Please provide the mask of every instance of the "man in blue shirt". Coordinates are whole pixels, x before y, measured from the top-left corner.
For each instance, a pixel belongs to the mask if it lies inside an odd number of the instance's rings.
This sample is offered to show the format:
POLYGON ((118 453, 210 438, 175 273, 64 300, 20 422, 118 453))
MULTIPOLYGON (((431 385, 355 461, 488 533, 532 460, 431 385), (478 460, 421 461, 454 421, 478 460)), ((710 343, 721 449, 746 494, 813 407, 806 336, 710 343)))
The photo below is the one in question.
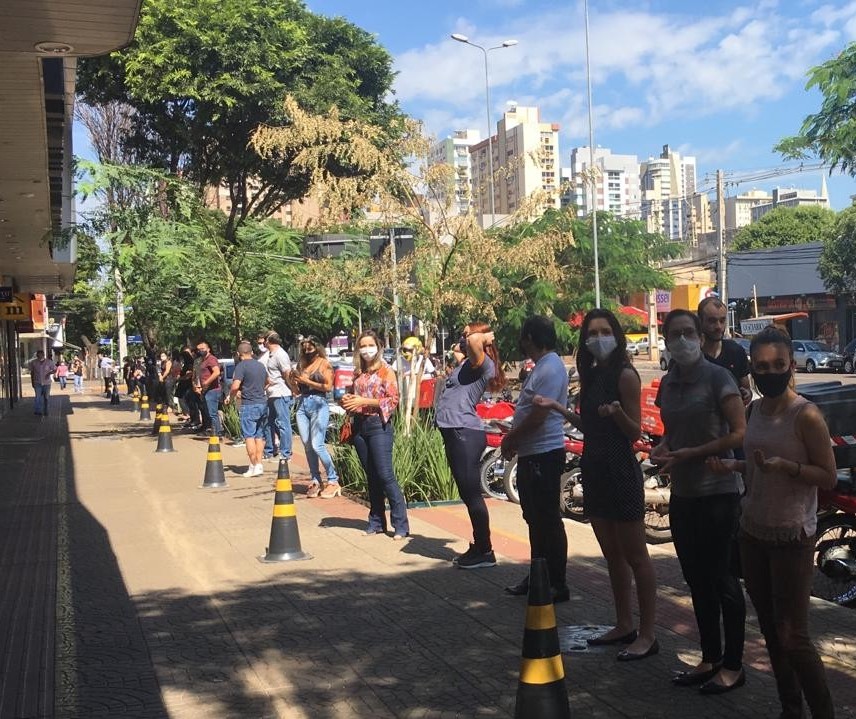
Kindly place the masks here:
POLYGON ((223 401, 228 405, 241 391, 240 423, 250 464, 247 471, 241 476, 253 477, 262 475, 264 471, 262 461, 265 440, 264 433, 267 422, 268 405, 265 390, 268 380, 268 368, 254 358, 252 346, 249 341, 243 341, 238 344, 239 361, 235 368, 228 396, 223 401))
MULTIPOLYGON (((560 482, 565 463, 565 441, 562 415, 534 404, 534 396, 540 395, 566 405, 568 397, 568 374, 555 349, 557 341, 553 320, 538 315, 527 318, 521 330, 520 348, 524 355, 534 361, 535 365, 522 387, 515 411, 512 428, 502 441, 502 454, 507 460, 518 454, 517 483, 523 516, 528 525, 532 558, 541 557, 547 561, 554 602, 566 601, 570 598, 566 580, 567 540, 559 506, 560 482)), ((514 596, 528 594, 528 577, 518 584, 505 589, 514 596)))

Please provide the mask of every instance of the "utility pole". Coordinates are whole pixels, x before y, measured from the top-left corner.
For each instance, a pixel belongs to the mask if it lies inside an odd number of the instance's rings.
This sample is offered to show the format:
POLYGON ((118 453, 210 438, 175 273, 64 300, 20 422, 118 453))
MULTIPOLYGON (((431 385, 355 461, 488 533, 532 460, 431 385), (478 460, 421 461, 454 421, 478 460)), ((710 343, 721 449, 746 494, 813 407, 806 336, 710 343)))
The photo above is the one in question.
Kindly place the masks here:
POLYGON ((397 257, 395 228, 390 226, 389 231, 390 254, 392 273, 392 285, 393 319, 394 325, 393 336, 396 347, 395 360, 395 367, 400 392, 402 387, 401 368, 401 359, 399 350, 401 346, 399 310, 399 297, 397 287, 397 257))
POLYGON ((597 213, 597 192, 594 138, 593 119, 593 104, 590 59, 589 26, 589 19, 588 0, 584 0, 586 77, 587 84, 590 166, 592 174, 592 204, 590 213, 592 222, 592 235, 594 274, 595 304, 598 309, 601 305, 600 273, 599 260, 597 213))
MULTIPOLYGON (((727 275, 724 225, 725 219, 724 174, 722 170, 717 170, 716 177, 717 209, 718 218, 717 225, 718 257, 718 271, 717 282, 720 299, 728 309, 727 275)), ((727 311, 726 316, 726 333, 730 328, 729 316, 727 311)))

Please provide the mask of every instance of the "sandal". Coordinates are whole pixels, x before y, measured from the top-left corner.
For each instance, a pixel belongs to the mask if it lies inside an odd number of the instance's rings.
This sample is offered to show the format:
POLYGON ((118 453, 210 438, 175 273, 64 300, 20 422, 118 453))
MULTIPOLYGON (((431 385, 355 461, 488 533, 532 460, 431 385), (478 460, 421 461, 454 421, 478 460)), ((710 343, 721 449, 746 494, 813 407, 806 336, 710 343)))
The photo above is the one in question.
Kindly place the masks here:
POLYGON ((319 482, 312 482, 308 488, 306 494, 306 498, 317 498, 321 493, 321 488, 319 482))
POLYGON ((336 483, 328 483, 325 488, 321 491, 319 496, 324 499, 333 498, 340 496, 342 491, 340 485, 336 483))

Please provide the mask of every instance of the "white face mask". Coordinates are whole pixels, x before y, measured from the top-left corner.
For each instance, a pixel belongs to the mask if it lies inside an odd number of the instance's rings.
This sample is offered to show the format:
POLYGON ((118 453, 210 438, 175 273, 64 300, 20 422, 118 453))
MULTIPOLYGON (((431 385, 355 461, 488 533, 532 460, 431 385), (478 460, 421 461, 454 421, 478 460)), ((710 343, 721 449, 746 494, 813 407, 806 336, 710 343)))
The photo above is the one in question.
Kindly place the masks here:
POLYGON ((668 343, 668 349, 672 357, 678 365, 685 366, 689 366, 695 364, 700 358, 702 353, 700 343, 696 340, 691 340, 683 336, 668 343))
POLYGON ((615 337, 611 335, 603 335, 605 336, 589 337, 586 341, 586 347, 598 361, 602 361, 608 358, 617 347, 617 341, 615 337))
POLYGON ((265 345, 263 343, 259 343, 257 346, 260 353, 263 353, 266 349, 265 345))
POLYGON ((378 352, 377 347, 367 347, 359 349, 359 353, 362 358, 369 361, 373 360, 377 356, 378 352))

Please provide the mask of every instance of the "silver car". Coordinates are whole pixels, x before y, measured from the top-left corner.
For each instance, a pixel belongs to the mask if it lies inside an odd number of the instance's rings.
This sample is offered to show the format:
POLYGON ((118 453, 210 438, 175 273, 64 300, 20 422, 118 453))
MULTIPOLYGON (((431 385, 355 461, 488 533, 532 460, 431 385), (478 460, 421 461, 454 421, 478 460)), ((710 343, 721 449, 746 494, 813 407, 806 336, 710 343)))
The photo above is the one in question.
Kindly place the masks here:
POLYGON ((796 364, 798 369, 804 369, 807 373, 812 373, 818 370, 843 371, 844 359, 842 355, 831 351, 819 342, 802 340, 793 340, 792 345, 796 364))

